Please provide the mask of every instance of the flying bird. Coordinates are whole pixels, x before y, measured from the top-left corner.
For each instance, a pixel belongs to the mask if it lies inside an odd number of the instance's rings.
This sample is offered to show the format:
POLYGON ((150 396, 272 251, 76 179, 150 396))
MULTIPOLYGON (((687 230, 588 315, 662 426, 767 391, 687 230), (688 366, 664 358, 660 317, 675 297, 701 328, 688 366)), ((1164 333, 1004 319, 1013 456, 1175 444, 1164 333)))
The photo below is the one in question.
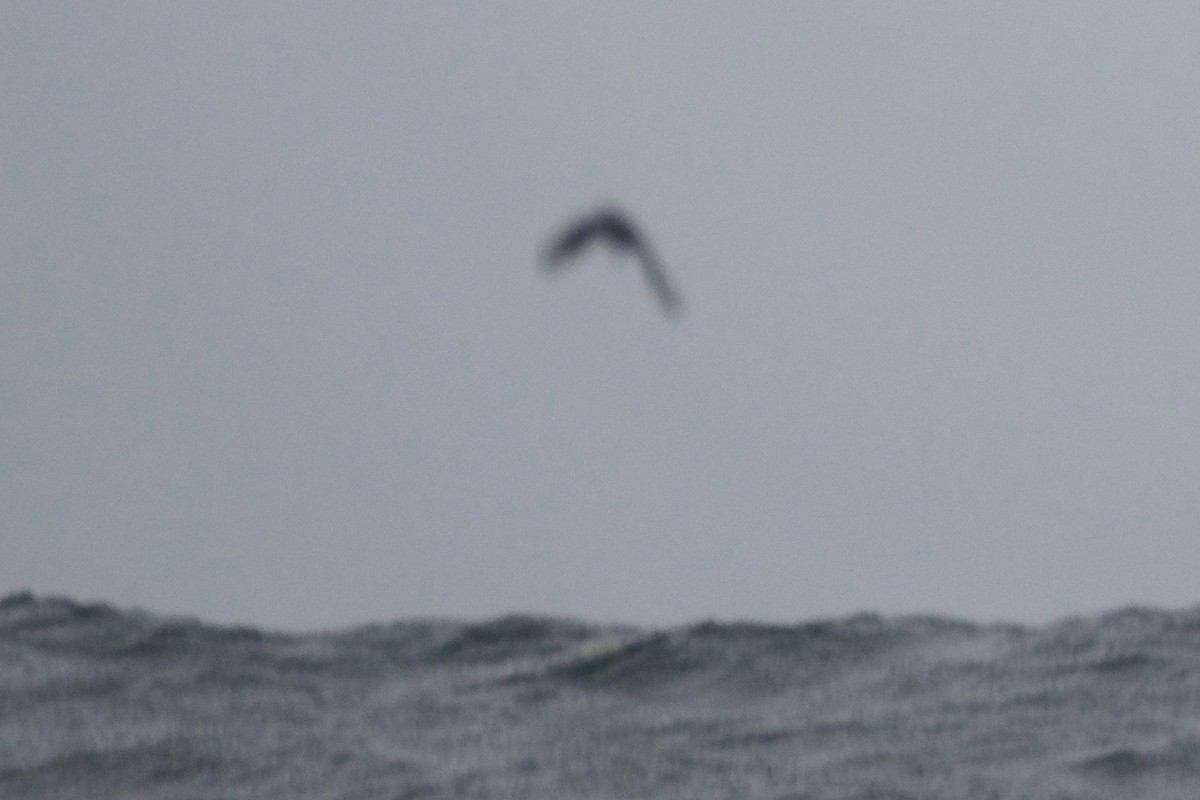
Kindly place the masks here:
POLYGON ((545 250, 542 265, 546 272, 556 272, 578 256, 580 252, 596 241, 604 242, 613 252, 630 254, 639 261, 644 276, 664 311, 670 315, 681 311, 681 299, 644 236, 628 216, 616 209, 610 207, 600 209, 579 219, 565 229, 545 250))

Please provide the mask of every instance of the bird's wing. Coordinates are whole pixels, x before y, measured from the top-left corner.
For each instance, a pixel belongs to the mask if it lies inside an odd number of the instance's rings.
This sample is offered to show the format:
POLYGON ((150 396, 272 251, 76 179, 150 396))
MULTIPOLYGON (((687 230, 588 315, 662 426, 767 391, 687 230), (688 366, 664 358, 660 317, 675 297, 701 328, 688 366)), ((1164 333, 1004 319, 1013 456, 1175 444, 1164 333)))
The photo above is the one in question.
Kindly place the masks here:
POLYGON ((678 313, 681 309, 681 299, 678 293, 674 288, 665 270, 651 249, 644 240, 638 239, 635 243, 633 249, 639 260, 645 277, 651 289, 665 312, 671 314, 678 313))
POLYGON ((595 224, 590 218, 576 223, 563 231, 546 249, 542 261, 542 267, 546 270, 555 270, 564 266, 564 262, 577 254, 579 250, 586 246, 596 233, 595 224))

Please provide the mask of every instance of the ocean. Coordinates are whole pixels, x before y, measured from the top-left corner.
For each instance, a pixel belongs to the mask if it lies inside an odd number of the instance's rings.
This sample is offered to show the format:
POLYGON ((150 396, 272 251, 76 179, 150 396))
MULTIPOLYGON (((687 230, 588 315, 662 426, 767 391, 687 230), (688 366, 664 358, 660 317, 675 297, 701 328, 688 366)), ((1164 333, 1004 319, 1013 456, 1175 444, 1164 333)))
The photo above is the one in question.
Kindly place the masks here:
POLYGON ((610 626, 563 619, 514 615, 485 621, 409 620, 308 634, 286 634, 20 593, 0 599, 0 799, 197 799, 593 798, 597 800, 745 798, 777 799, 1098 798, 1200 798, 1200 609, 1167 611, 1132 608, 1040 626, 985 624, 936 617, 862 615, 787 625, 710 621, 669 629, 610 626))

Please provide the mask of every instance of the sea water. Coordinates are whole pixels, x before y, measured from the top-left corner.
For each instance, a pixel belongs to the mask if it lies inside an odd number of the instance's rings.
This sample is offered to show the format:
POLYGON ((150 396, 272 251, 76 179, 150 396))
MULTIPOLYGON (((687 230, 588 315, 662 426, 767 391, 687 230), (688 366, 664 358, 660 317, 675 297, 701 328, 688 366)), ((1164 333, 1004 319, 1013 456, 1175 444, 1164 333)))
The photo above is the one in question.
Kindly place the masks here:
POLYGON ((0 600, 0 798, 160 798, 174 800, 338 798, 680 798, 814 798, 1200 798, 1200 611, 1125 610, 1043 626, 985 625, 942 618, 858 616, 788 625, 712 621, 660 631, 518 615, 485 621, 413 620, 302 635, 236 628, 21 593, 0 600))

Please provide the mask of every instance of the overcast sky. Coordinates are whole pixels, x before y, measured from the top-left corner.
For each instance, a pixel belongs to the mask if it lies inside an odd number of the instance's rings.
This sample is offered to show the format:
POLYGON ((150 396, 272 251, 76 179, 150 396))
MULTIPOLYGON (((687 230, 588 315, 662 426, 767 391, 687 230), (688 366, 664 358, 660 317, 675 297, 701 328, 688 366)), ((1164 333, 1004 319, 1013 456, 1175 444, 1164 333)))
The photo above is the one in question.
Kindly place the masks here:
POLYGON ((0 14, 0 593, 26 588, 223 621, 306 628, 433 615, 478 618, 518 611, 663 625, 709 617, 788 621, 867 610, 1037 622, 1134 603, 1178 608, 1200 602, 1200 14, 1196 3, 561 3, 13 3, 0 14), (540 248, 572 216, 611 200, 639 220, 682 291, 687 311, 676 321, 663 317, 634 265, 599 248, 551 280, 535 269, 540 248))

